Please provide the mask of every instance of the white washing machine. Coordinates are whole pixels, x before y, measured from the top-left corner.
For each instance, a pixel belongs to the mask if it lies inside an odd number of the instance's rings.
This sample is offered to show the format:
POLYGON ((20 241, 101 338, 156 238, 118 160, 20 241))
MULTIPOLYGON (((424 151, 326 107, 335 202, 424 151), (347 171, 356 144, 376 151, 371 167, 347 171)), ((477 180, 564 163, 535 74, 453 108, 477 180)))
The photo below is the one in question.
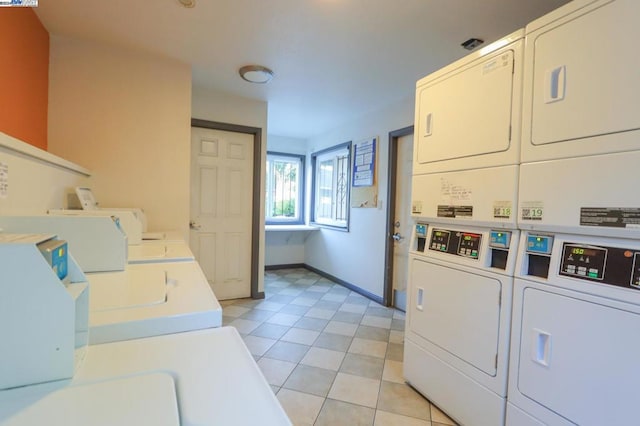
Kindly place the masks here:
POLYGON ((524 30, 519 30, 419 80, 416 87, 415 127, 413 166, 413 175, 518 164, 520 155, 520 128, 524 34, 524 30))
POLYGON ((90 330, 89 343, 94 344, 159 335, 222 326, 222 308, 210 287, 198 263, 194 261, 140 264, 129 264, 125 271, 94 273, 85 274, 90 286, 89 320, 90 330))
POLYGON ((45 424, 54 426, 117 425, 173 426, 226 425, 292 425, 235 328, 224 327, 183 333, 90 346, 82 363, 76 370, 73 378, 0 391, 0 426, 26 426, 45 424))
MULTIPOLYGON (((0 228, 12 232, 46 232, 55 234, 67 241, 72 252, 78 254, 78 263, 90 284, 89 309, 90 343, 94 344, 222 326, 222 309, 198 263, 192 260, 169 262, 150 262, 135 264, 127 264, 127 239, 111 217, 83 216, 43 216, 0 216, 0 228)), ((166 245, 153 246, 161 249, 166 245)))
POLYGON ((636 425, 638 418, 635 391, 640 380, 637 358, 640 345, 636 332, 640 326, 640 244, 639 240, 538 232, 524 232, 520 242, 513 301, 513 317, 507 417, 507 424, 515 426, 566 425, 636 425))
POLYGON ((2 330, 2 349, 0 353, 0 425, 7 426, 48 424, 56 426, 105 425, 253 425, 291 425, 289 420, 235 328, 216 328, 91 346, 87 346, 89 301, 87 279, 69 253, 67 242, 45 234, 0 234, 0 268, 3 272, 0 288, 4 294, 0 301, 0 323, 5 325, 2 330))
POLYGON ((575 0, 525 26, 526 38, 523 104, 522 163, 636 150, 640 149, 640 117, 637 113, 640 88, 637 71, 640 67, 640 57, 631 49, 632 41, 640 38, 640 29, 637 18, 640 14, 640 3, 634 0, 575 0))
POLYGON ((128 264, 146 263, 163 262, 170 262, 193 261, 195 257, 186 242, 182 241, 148 240, 143 240, 139 245, 128 245, 128 264))
POLYGON ((507 391, 507 377, 513 274, 519 231, 433 223, 417 223, 413 242, 413 249, 410 254, 408 304, 404 356, 404 376, 410 384, 460 424, 497 425, 504 423, 507 391))

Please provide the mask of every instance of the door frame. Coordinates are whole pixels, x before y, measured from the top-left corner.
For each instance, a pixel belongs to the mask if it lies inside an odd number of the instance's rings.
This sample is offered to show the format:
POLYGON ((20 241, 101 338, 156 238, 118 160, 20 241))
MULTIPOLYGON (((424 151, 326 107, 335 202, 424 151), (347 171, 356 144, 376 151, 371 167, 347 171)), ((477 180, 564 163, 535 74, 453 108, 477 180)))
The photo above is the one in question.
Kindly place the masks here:
POLYGON ((261 230, 260 204, 261 196, 261 184, 260 184, 263 168, 262 159, 262 128, 261 128, 206 120, 191 118, 191 127, 196 127, 217 130, 248 134, 253 136, 253 169, 252 212, 251 249, 251 273, 250 286, 251 298, 256 299, 264 299, 265 293, 259 291, 259 253, 260 241, 259 237, 261 230))
POLYGON ((394 247, 392 237, 394 228, 396 208, 396 193, 398 140, 403 137, 414 133, 414 125, 406 127, 389 132, 388 137, 388 173, 387 177, 388 187, 388 198, 386 215, 387 221, 386 227, 385 252, 385 269, 383 289, 383 305, 388 307, 393 305, 393 265, 394 247))

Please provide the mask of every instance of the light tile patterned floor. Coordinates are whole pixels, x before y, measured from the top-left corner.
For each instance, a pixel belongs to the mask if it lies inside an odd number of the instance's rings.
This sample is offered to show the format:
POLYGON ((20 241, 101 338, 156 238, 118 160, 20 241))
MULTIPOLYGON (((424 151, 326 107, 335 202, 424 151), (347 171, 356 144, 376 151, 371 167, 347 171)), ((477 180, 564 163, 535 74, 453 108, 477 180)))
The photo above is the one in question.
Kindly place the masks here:
POLYGON ((265 272, 265 300, 243 299, 223 302, 223 323, 237 328, 294 425, 444 426, 456 424, 403 381, 402 370, 404 334, 404 314, 400 311, 384 307, 344 287, 305 269, 285 269, 265 272))

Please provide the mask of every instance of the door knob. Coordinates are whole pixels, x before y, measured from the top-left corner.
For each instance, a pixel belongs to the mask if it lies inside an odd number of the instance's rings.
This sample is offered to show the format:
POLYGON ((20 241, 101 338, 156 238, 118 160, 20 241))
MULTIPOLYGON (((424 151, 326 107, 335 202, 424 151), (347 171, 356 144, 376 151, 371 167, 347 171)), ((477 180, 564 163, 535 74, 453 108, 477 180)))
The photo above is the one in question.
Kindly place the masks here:
POLYGON ((392 235, 393 240, 398 241, 398 242, 404 239, 404 237, 400 235, 401 234, 397 232, 392 235))
POLYGON ((196 222, 192 220, 189 224, 190 229, 195 230, 199 230, 201 229, 201 225, 196 222))

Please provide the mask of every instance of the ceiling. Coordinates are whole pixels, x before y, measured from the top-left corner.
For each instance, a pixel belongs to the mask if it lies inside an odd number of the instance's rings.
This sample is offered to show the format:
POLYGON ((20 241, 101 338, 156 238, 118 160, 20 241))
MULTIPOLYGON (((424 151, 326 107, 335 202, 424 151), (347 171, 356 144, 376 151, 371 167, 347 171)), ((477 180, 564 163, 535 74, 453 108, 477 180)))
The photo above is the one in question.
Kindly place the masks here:
POLYGON ((206 88, 268 102, 268 134, 306 139, 322 133, 362 115, 412 96, 418 79, 467 54, 459 44, 471 37, 483 39, 487 44, 522 27, 528 22, 568 2, 568 0, 199 0, 193 9, 182 8, 177 0, 40 0, 37 14, 50 33, 116 44, 159 54, 191 64, 194 90, 206 88), (247 83, 238 76, 238 68, 248 64, 259 64, 272 68, 276 75, 270 83, 261 85, 247 83))

